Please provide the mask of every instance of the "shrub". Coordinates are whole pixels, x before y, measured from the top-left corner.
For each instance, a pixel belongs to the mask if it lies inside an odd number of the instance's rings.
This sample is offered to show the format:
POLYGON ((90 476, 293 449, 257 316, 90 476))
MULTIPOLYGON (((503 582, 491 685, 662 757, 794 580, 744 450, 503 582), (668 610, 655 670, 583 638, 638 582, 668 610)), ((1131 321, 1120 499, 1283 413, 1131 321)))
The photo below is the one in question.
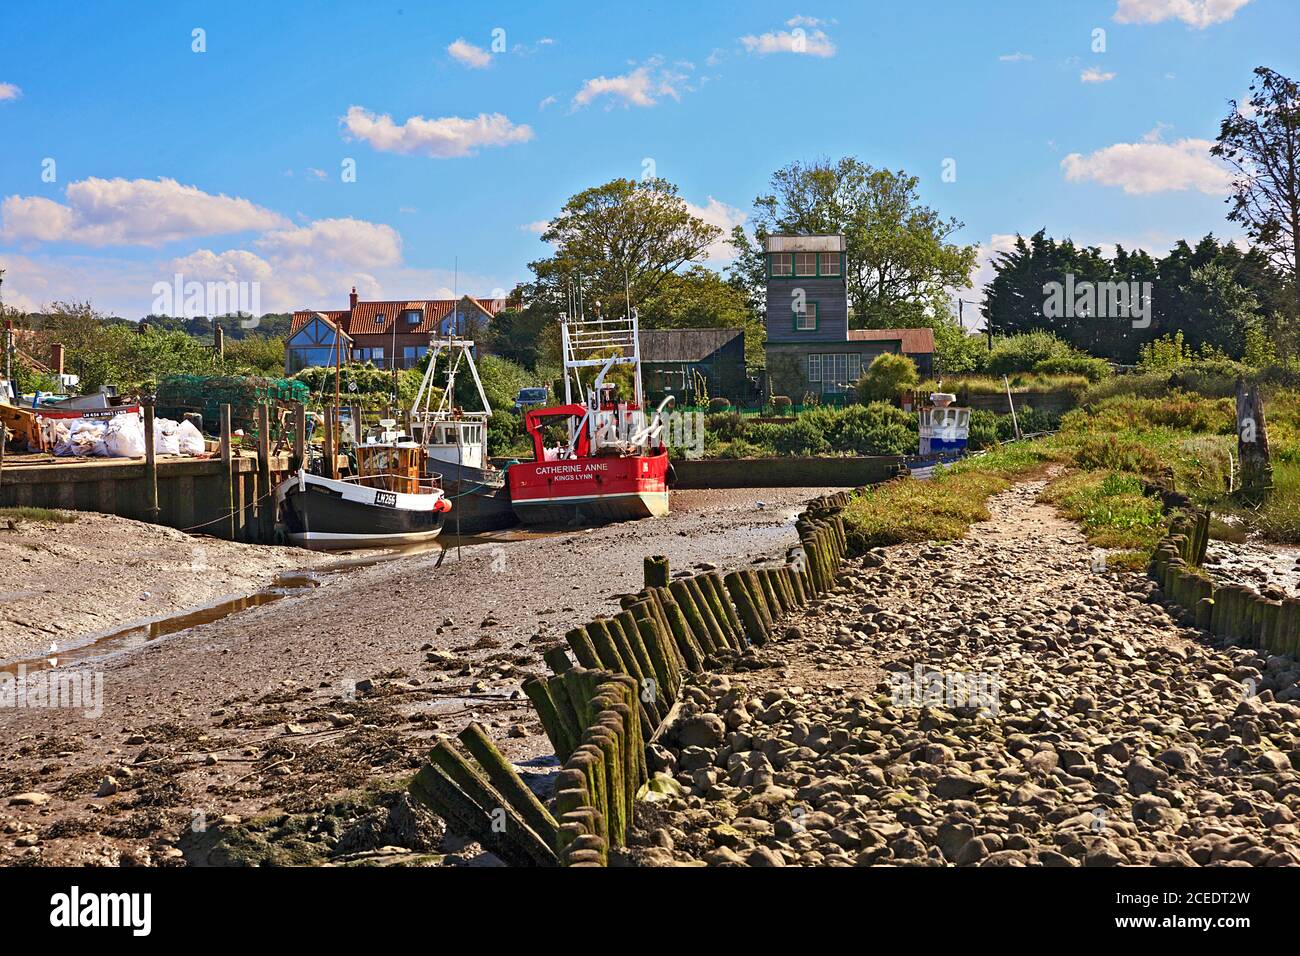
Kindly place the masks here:
POLYGON ((831 451, 831 445, 825 434, 808 415, 798 417, 793 423, 767 426, 772 429, 772 444, 778 454, 814 456, 826 454, 831 451))
POLYGON ((1082 355, 1063 340, 1048 332, 1035 331, 996 339, 993 350, 989 353, 986 365, 989 371, 995 375, 1009 375, 1013 373, 1034 371, 1037 364, 1056 359, 1070 359, 1082 355))
POLYGON ((780 395, 774 395, 771 400, 774 411, 778 414, 783 414, 788 413, 792 406, 792 401, 788 396, 780 395))
POLYGON ((859 399, 865 403, 880 401, 890 402, 897 401, 902 391, 918 384, 919 378, 915 364, 911 359, 905 356, 892 353, 883 353, 875 358, 856 384, 856 389, 859 399))
POLYGON ((722 412, 707 416, 705 423, 706 435, 715 436, 718 441, 731 441, 746 436, 746 426, 743 416, 736 412, 722 412))
POLYGON ((836 453, 862 455, 899 455, 915 453, 917 446, 917 420, 915 416, 885 402, 876 402, 866 405, 855 405, 840 409, 820 409, 802 414, 799 421, 808 423, 824 435, 831 451, 836 453))
POLYGON ((730 402, 727 398, 717 397, 709 400, 707 407, 709 412, 723 412, 730 408, 730 402))
POLYGON ((1105 360, 1079 354, 1079 355, 1053 357, 1036 363, 1032 370, 1040 374, 1058 376, 1071 376, 1080 375, 1088 379, 1089 383, 1097 383, 1111 376, 1110 366, 1105 360))

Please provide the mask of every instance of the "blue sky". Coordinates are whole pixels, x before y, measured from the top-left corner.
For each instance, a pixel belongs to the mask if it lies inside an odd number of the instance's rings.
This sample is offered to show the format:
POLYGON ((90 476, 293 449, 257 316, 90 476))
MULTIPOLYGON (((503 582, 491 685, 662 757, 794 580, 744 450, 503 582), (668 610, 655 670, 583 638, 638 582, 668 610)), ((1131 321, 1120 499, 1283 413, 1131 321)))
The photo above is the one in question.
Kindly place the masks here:
POLYGON ((1121 243, 1163 253, 1177 238, 1239 234, 1223 217, 1224 175, 1204 153, 1231 98, 1242 98, 1257 64, 1296 76, 1300 6, 1291 0, 1071 0, 680 3, 585 5, 534 3, 398 3, 60 3, 14 5, 5 13, 0 40, 0 258, 5 303, 32 310, 54 299, 80 299, 133 318, 149 311, 158 281, 235 278, 259 282, 263 309, 341 308, 354 281, 366 297, 438 297, 456 289, 486 296, 528 277, 527 262, 547 254, 537 230, 573 192, 618 176, 640 178, 648 162, 713 222, 742 222, 773 170, 793 161, 846 155, 920 176, 924 201, 967 224, 958 237, 989 251, 1039 227, 1091 244, 1121 243), (945 160, 955 161, 955 181, 944 181, 945 160))

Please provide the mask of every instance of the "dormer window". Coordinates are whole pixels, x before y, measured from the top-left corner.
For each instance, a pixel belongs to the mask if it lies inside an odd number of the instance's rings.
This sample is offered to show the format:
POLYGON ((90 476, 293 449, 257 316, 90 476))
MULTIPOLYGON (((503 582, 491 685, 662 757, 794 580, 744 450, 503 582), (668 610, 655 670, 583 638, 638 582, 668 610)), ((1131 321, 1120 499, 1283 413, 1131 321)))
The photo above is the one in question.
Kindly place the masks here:
POLYGON ((421 321, 422 316, 420 310, 409 310, 404 313, 408 325, 418 325, 421 321))
POLYGON ((789 276, 793 275, 793 255, 790 253, 774 253, 770 255, 771 263, 771 276, 789 276))
POLYGON ((385 322, 385 315, 381 313, 377 314, 375 319, 376 325, 382 326, 385 322))

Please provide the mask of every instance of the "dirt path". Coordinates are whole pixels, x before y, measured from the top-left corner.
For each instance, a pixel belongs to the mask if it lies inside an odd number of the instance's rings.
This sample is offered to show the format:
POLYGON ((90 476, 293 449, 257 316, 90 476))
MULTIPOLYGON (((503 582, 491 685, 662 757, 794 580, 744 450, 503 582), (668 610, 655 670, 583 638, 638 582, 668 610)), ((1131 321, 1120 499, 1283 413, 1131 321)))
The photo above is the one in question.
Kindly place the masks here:
POLYGON ((1029 482, 991 500, 992 521, 975 526, 961 543, 898 547, 852 564, 845 585, 791 622, 791 632, 765 649, 786 665, 739 675, 715 675, 656 756, 685 789, 638 815, 641 845, 629 854, 649 864, 780 865, 959 864, 991 865, 1300 864, 1300 665, 1292 658, 1264 658, 1251 649, 1214 647, 1206 635, 1178 624, 1152 596, 1153 585, 1134 573, 1095 573, 1081 531, 1035 499, 1043 483, 1029 482))
MULTIPOLYGON (((434 733, 457 731, 474 718, 485 724, 513 758, 545 771, 550 748, 519 686, 524 675, 545 670, 539 653, 571 626, 614 608, 617 594, 640 589, 643 554, 663 553, 680 569, 703 561, 733 566, 742 556, 777 553, 796 540, 792 519, 807 499, 828 489, 754 489, 741 492, 675 492, 672 516, 574 533, 409 556, 327 576, 316 590, 154 641, 141 649, 59 672, 102 679, 102 713, 88 718, 83 707, 0 709, 0 863, 315 862, 342 847, 372 850, 390 843, 434 843, 428 823, 400 801, 323 811, 337 793, 410 772, 434 733), (302 815, 301 833, 249 820, 272 809, 302 815)), ((80 557, 66 555, 61 573, 75 575, 80 557)))

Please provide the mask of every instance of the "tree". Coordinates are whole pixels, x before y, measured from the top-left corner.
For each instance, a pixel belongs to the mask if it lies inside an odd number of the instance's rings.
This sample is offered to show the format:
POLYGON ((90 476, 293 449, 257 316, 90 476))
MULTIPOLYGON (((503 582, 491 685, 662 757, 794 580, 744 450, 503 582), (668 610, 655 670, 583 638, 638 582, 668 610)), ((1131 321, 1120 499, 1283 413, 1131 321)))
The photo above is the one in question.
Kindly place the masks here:
POLYGON ((544 298, 563 308, 570 286, 576 293, 580 279, 583 305, 587 314, 624 315, 627 292, 635 305, 657 295, 679 268, 704 259, 708 247, 722 234, 720 229, 691 214, 674 185, 663 179, 642 180, 618 179, 583 191, 568 200, 540 238, 554 245, 555 255, 529 264, 537 279, 530 290, 531 298, 544 298))
POLYGON ((749 365, 762 366, 765 335, 763 323, 750 308, 742 291, 710 269, 696 264, 685 272, 672 274, 663 284, 655 295, 637 307, 644 328, 657 329, 718 328, 743 328, 745 335, 746 360, 749 365))
POLYGON ((739 255, 731 273, 757 298, 764 283, 763 242, 769 235, 845 235, 846 244, 846 280, 855 328, 928 326, 948 315, 948 289, 969 287, 969 276, 976 261, 976 247, 952 243, 948 239, 965 225, 956 219, 944 218, 920 201, 917 178, 900 171, 879 170, 850 156, 834 162, 825 159, 810 163, 795 162, 775 172, 770 181, 771 192, 755 199, 754 242, 740 230, 732 231, 739 255))
POLYGON ((1220 132, 1211 154, 1225 161, 1236 171, 1228 218, 1243 225, 1254 243, 1266 252, 1271 265, 1287 279, 1291 295, 1289 312, 1300 316, 1300 283, 1297 271, 1300 266, 1300 84, 1266 67, 1257 67, 1246 104, 1231 101, 1229 114, 1222 122, 1220 132))

